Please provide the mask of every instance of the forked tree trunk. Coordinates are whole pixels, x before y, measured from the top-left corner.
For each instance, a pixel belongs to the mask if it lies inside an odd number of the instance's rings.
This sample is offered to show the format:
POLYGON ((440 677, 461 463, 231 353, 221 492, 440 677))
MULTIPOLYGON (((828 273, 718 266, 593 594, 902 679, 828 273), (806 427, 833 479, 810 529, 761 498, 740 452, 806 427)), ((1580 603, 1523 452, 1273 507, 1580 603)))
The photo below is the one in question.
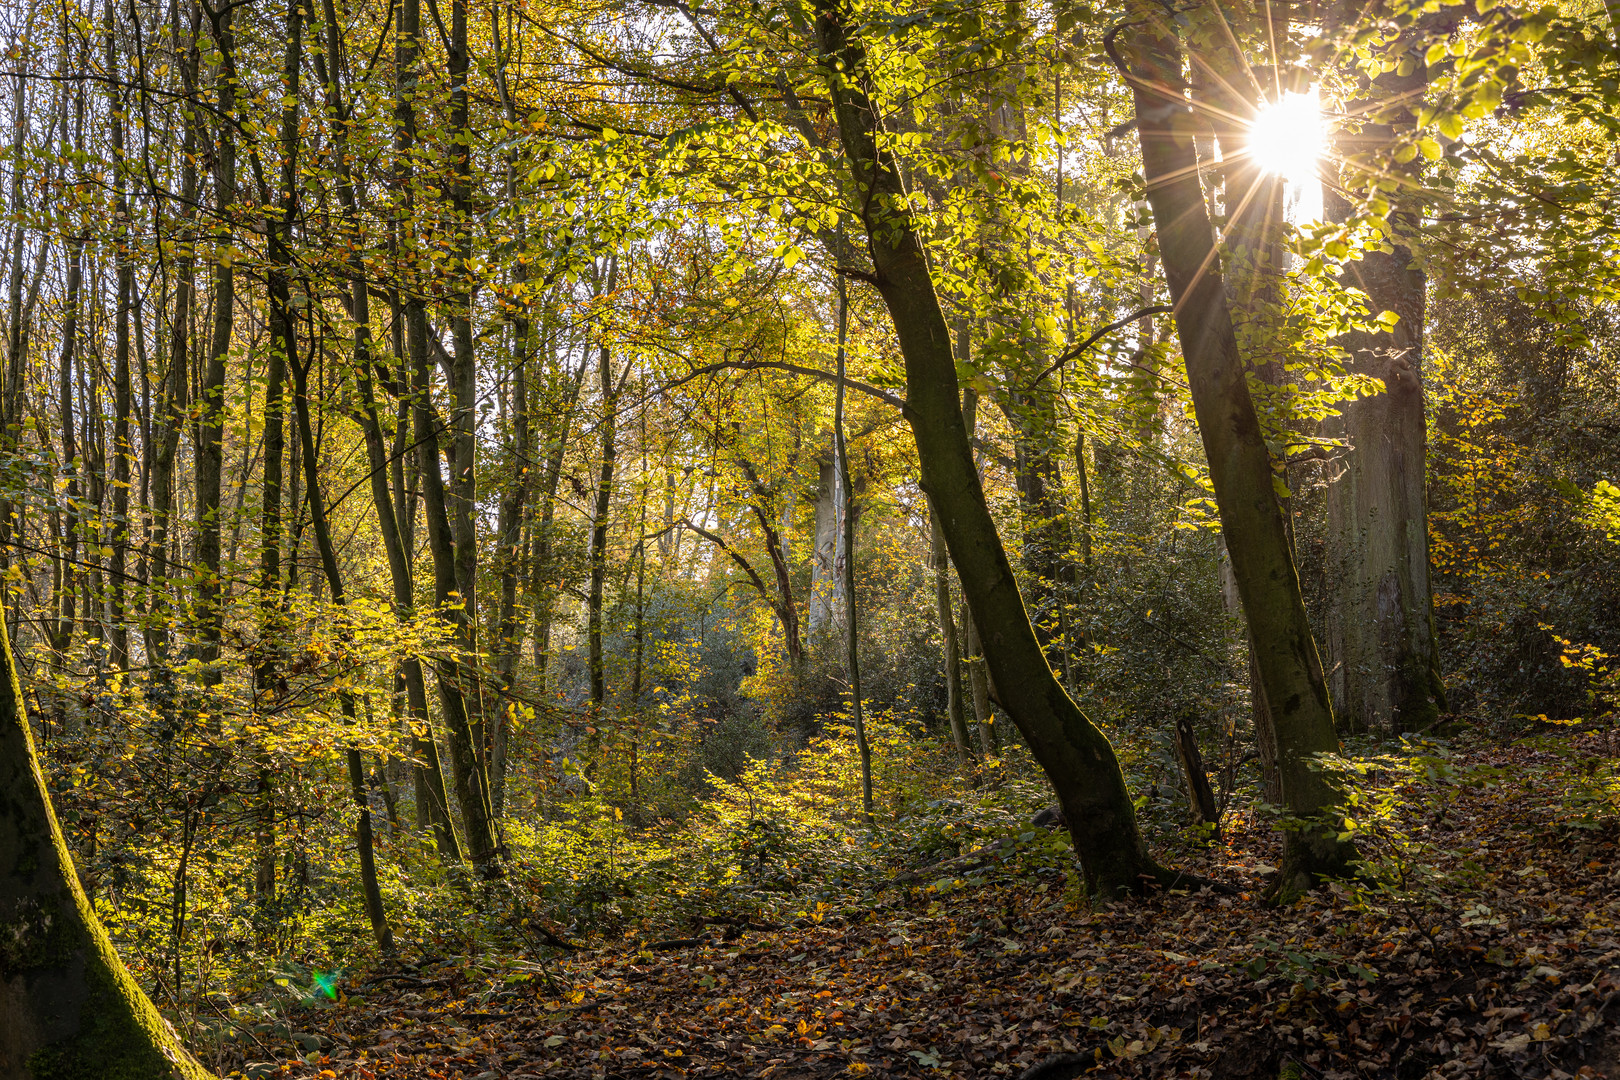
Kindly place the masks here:
POLYGON ((841 0, 817 0, 815 31, 847 163, 851 171, 875 269, 875 282, 894 323, 906 369, 907 415, 917 444, 923 489, 937 507, 950 553, 984 640, 987 660, 1006 709, 1051 781, 1064 811, 1089 888, 1106 895, 1134 892, 1170 878, 1147 854, 1120 766, 1109 741, 1065 692, 1049 665, 1026 612, 1008 557, 987 506, 964 423, 950 337, 895 159, 879 143, 879 119, 871 100, 865 49, 850 36, 841 0))
POLYGON ((47 791, 25 713, 9 641, 0 618, 0 937, 0 1075, 21 1080, 48 1080, 55 1077, 119 1077, 128 1080, 203 1080, 213 1076, 188 1054, 173 1031, 123 965, 80 884, 47 791))

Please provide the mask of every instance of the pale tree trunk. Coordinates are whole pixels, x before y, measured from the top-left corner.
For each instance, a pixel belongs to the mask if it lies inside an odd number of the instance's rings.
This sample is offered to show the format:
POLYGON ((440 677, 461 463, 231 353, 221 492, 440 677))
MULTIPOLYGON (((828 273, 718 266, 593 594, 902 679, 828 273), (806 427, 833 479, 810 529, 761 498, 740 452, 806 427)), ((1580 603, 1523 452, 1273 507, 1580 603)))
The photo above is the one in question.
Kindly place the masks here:
POLYGON ((205 1080, 212 1076, 187 1051, 120 960, 80 884, 48 794, 25 712, 9 641, 0 618, 0 837, 0 924, 7 944, 0 965, 0 1075, 28 1080, 67 1076, 123 1077, 132 1080, 205 1080))
POLYGON ((808 628, 812 638, 829 626, 843 604, 844 593, 842 578, 838 571, 842 550, 842 534, 839 527, 839 508, 842 502, 842 479, 835 460, 826 460, 819 464, 817 496, 814 505, 814 543, 811 566, 811 587, 808 606, 808 628))
MULTIPOLYGON (((1404 186, 1391 194, 1390 252, 1370 251, 1345 267, 1346 282, 1366 292, 1373 312, 1394 311, 1399 321, 1386 333, 1352 333, 1340 342, 1351 355, 1351 371, 1383 380, 1384 392, 1344 404, 1342 414, 1323 428, 1347 443, 1342 468, 1328 488, 1328 535, 1329 611, 1326 630, 1332 691, 1339 715, 1351 729, 1408 732, 1430 727, 1445 706, 1433 610, 1426 504, 1426 419, 1422 371, 1427 279, 1408 245, 1420 226, 1420 208, 1404 186)), ((1370 91, 1376 102, 1394 102, 1420 94, 1427 80, 1427 66, 1420 61, 1409 76, 1391 72, 1374 80, 1370 91)), ((1394 141, 1396 125, 1366 123, 1355 140, 1354 153, 1367 154, 1394 141)), ((1335 192, 1325 198, 1329 218, 1345 220, 1351 207, 1335 192)), ((1422 158, 1393 168, 1414 180, 1422 158)), ((1409 34, 1409 48, 1419 49, 1426 35, 1409 34)), ((1415 118, 1405 109, 1397 121, 1408 128, 1415 118)))
POLYGON ((549 642, 555 602, 552 586, 552 552, 556 497, 568 446, 568 437, 588 363, 583 357, 579 367, 565 376, 563 387, 564 401, 552 403, 546 443, 547 451, 535 513, 532 549, 529 567, 529 586, 534 608, 533 654, 537 695, 544 699, 550 658, 549 642))
MULTIPOLYGON (((605 680, 602 619, 606 573, 606 549, 617 462, 617 381, 609 348, 605 342, 600 347, 598 365, 602 414, 599 428, 600 440, 600 462, 592 515, 592 529, 588 553, 589 579, 587 603, 588 678, 592 711, 599 723, 605 701, 605 680)), ((611 295, 617 288, 618 258, 611 255, 603 295, 611 295)))

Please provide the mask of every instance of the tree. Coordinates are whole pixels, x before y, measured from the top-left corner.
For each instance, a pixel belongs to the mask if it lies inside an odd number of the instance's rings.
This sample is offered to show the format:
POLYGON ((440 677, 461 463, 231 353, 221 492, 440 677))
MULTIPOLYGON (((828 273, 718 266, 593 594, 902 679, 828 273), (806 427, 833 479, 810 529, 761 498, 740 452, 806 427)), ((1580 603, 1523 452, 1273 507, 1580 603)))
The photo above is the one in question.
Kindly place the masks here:
POLYGON ((818 0, 814 8, 819 62, 832 99, 838 132, 873 265, 871 279, 891 315, 905 365, 906 415, 916 440, 923 488, 937 507, 951 558, 957 567, 1002 703, 1050 779, 1066 815, 1088 886, 1105 896, 1136 891, 1172 878, 1150 858, 1138 831, 1133 806, 1112 745, 1068 695, 1051 668, 1025 608, 1006 553, 988 509, 962 415, 951 337, 931 276, 925 247, 913 224, 907 191, 892 151, 884 143, 864 47, 851 31, 848 9, 840 0, 818 0))
POLYGON ((23 702, 9 637, 0 619, 0 847, 0 1012, 0 1072, 20 1080, 51 1080, 58 1077, 116 1077, 131 1080, 202 1080, 212 1075, 194 1060, 122 963, 83 890, 49 798, 23 702))

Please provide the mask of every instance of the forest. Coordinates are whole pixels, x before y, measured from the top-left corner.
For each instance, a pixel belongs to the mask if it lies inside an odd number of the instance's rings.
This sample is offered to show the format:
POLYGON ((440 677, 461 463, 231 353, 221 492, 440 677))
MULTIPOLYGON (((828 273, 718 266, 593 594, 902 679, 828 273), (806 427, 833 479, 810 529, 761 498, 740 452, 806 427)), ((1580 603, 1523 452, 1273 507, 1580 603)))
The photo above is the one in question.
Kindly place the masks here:
POLYGON ((1620 4, 1603 0, 308 0, 4 0, 0 100, 0 1080, 1008 1077, 1305 1078, 1620 1077, 1620 4))

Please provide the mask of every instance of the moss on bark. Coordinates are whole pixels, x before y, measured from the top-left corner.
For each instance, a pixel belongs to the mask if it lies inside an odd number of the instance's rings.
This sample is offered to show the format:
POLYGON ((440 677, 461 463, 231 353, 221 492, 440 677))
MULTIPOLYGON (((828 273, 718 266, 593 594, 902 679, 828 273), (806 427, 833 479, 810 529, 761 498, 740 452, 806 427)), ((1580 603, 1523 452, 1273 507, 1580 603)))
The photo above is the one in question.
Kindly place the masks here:
POLYGON ((122 963, 81 887, 48 796, 23 706, 4 622, 0 617, 0 892, 0 1076, 22 1080, 201 1080, 212 1075, 195 1061, 122 963))

